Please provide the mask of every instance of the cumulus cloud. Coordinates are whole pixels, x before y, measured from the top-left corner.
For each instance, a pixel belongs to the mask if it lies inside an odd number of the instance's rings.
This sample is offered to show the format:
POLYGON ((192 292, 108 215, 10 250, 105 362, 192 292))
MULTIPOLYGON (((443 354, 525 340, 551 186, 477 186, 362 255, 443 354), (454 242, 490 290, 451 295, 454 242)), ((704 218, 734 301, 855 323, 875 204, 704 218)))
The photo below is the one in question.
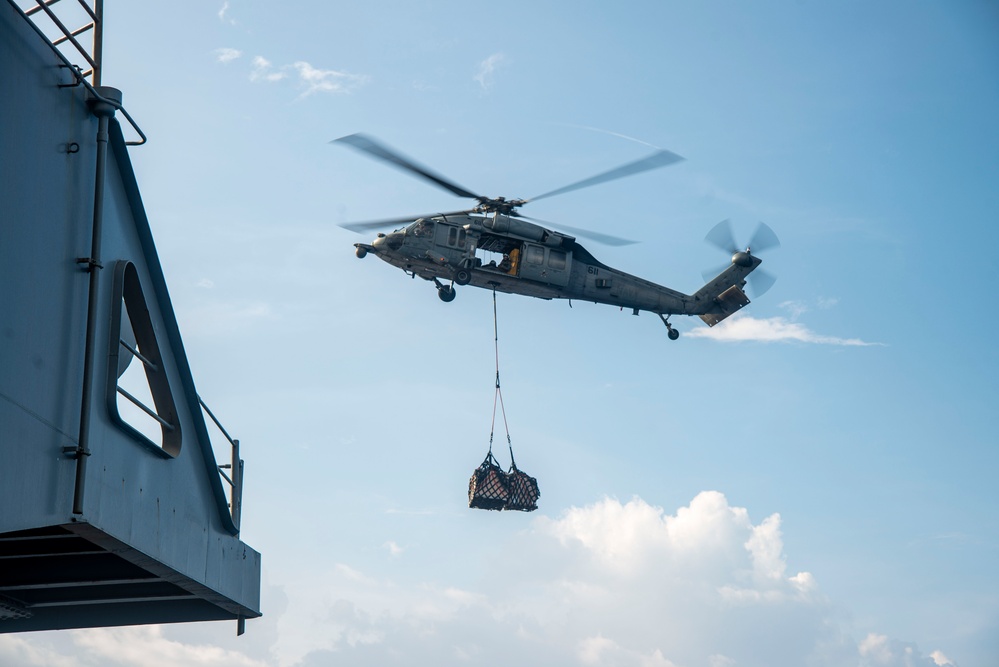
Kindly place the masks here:
POLYGON ((697 338, 705 338, 725 342, 743 342, 747 341, 768 342, 793 342, 840 346, 877 346, 883 344, 867 342, 856 338, 845 338, 822 335, 812 331, 802 324, 783 317, 766 318, 762 319, 736 315, 711 328, 695 328, 685 335, 697 338))
POLYGON ((860 658, 859 667, 957 667, 941 651, 934 651, 928 656, 921 655, 915 645, 898 641, 877 633, 870 633, 859 643, 858 650, 860 658))
MULTIPOLYGON (((624 667, 677 667, 684 664, 721 667, 786 664, 836 665, 861 663, 861 647, 849 639, 810 572, 789 573, 778 513, 754 523, 746 509, 732 506, 721 493, 708 490, 671 514, 638 498, 623 502, 608 497, 587 506, 570 508, 557 517, 539 517, 513 544, 497 546, 497 556, 482 584, 466 590, 427 584, 404 586, 398 582, 364 578, 334 567, 327 578, 328 589, 341 597, 323 610, 318 598, 297 612, 296 626, 318 619, 315 626, 302 631, 316 641, 311 650, 288 662, 296 667, 317 667, 336 661, 346 664, 482 664, 617 665, 624 667)), ((911 657, 930 660, 912 648, 911 657)), ((863 649, 877 657, 873 646, 863 649)))
POLYGON ((500 65, 505 62, 506 56, 502 53, 494 53, 479 63, 477 72, 473 78, 480 86, 482 90, 489 90, 493 84, 493 77, 495 72, 500 65))
POLYGON ((754 521, 747 509, 731 505, 721 492, 705 490, 672 514, 637 497, 626 502, 608 498, 549 517, 536 517, 527 530, 497 547, 481 578, 464 588, 440 583, 391 579, 365 572, 362 565, 331 563, 326 571, 302 578, 297 590, 286 589, 290 603, 277 624, 276 642, 265 652, 175 641, 156 627, 50 633, 73 644, 60 650, 17 637, 0 637, 0 663, 70 667, 100 665, 151 666, 324 667, 330 664, 389 665, 545 664, 550 666, 615 665, 622 667, 746 667, 780 665, 887 667, 954 667, 939 650, 924 656, 915 645, 872 632, 856 642, 833 606, 823 597, 813 575, 789 566, 794 558, 785 552, 779 513, 754 521))
POLYGON ((21 637, 14 635, 0 635, 0 664, 22 667, 189 667, 268 667, 267 660, 249 656, 238 650, 225 649, 209 644, 186 643, 165 638, 162 626, 143 626, 139 627, 101 628, 73 631, 69 633, 50 633, 21 637))

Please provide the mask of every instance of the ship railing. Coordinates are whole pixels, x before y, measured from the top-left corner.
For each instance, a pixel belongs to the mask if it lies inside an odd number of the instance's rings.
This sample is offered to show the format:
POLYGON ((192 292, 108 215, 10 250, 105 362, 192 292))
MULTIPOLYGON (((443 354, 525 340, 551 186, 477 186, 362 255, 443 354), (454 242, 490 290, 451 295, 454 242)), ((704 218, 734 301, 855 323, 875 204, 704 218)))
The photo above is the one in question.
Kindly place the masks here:
POLYGON ((19 3, 15 0, 6 1, 28 22, 39 36, 49 45, 73 76, 74 82, 60 87, 74 87, 83 84, 95 100, 110 105, 123 115, 140 139, 124 142, 131 146, 144 144, 148 139, 124 107, 116 100, 106 98, 96 90, 101 86, 103 17, 103 0, 94 0, 93 6, 82 0, 60 4, 60 0, 23 0, 19 3), (88 32, 93 34, 93 44, 91 49, 86 48, 78 38, 88 32), (67 24, 80 26, 71 29, 67 24))
POLYGON ((203 410, 214 424, 230 445, 231 462, 227 464, 217 464, 218 471, 223 480, 229 484, 229 506, 233 522, 237 532, 240 528, 241 508, 243 485, 244 462, 240 457, 240 441, 231 437, 218 419, 199 395, 198 400, 203 410))

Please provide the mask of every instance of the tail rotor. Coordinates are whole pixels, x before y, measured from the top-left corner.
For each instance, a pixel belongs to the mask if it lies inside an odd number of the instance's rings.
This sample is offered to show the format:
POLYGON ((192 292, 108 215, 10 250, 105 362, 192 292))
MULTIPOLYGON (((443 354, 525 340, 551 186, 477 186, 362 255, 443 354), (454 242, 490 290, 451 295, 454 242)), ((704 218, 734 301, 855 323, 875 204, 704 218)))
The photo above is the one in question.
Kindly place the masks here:
MULTIPOLYGON (((780 247, 780 242, 775 232, 763 222, 759 223, 745 248, 736 243, 731 221, 727 219, 722 221, 709 231, 704 240, 732 256, 729 263, 744 266, 752 265, 751 256, 756 256, 761 252, 780 247)), ((776 277, 770 273, 758 268, 750 273, 746 278, 756 298, 767 292, 776 281, 776 277)), ((709 281, 727 268, 730 264, 726 264, 703 272, 704 281, 709 281)))

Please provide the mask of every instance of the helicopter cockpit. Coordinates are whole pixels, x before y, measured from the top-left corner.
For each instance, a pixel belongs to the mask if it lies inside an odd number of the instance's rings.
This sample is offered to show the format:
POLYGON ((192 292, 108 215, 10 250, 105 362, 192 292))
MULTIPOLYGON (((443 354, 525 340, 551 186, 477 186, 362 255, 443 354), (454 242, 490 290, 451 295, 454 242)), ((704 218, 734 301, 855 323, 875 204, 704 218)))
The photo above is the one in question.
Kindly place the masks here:
POLYGON ((420 218, 406 228, 405 229, 406 234, 418 237, 423 237, 430 238, 433 236, 435 223, 432 219, 420 218))

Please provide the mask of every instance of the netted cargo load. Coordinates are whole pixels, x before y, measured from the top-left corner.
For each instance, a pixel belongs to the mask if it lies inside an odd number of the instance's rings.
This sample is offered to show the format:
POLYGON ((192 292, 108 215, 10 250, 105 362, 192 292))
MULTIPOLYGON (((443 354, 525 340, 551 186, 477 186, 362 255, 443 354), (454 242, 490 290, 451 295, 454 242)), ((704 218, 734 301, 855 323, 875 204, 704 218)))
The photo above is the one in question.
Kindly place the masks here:
POLYGON ((517 468, 514 463, 506 477, 509 493, 509 498, 504 509, 529 512, 537 509, 537 501, 540 496, 540 492, 536 478, 530 476, 517 468))
POLYGON ((493 510, 511 510, 529 512, 537 509, 537 501, 540 496, 537 480, 518 469, 514 460, 510 432, 502 396, 500 381, 496 293, 494 289, 493 293, 494 331, 496 349, 496 368, 494 401, 490 431, 488 452, 484 461, 473 473, 469 482, 469 508, 493 510), (492 450, 495 432, 497 406, 501 410, 511 461, 510 472, 504 472, 493 455, 492 450))
POLYGON ((498 465, 490 450, 483 462, 473 473, 469 482, 469 507, 490 510, 502 510, 507 506, 510 496, 507 473, 498 465))

